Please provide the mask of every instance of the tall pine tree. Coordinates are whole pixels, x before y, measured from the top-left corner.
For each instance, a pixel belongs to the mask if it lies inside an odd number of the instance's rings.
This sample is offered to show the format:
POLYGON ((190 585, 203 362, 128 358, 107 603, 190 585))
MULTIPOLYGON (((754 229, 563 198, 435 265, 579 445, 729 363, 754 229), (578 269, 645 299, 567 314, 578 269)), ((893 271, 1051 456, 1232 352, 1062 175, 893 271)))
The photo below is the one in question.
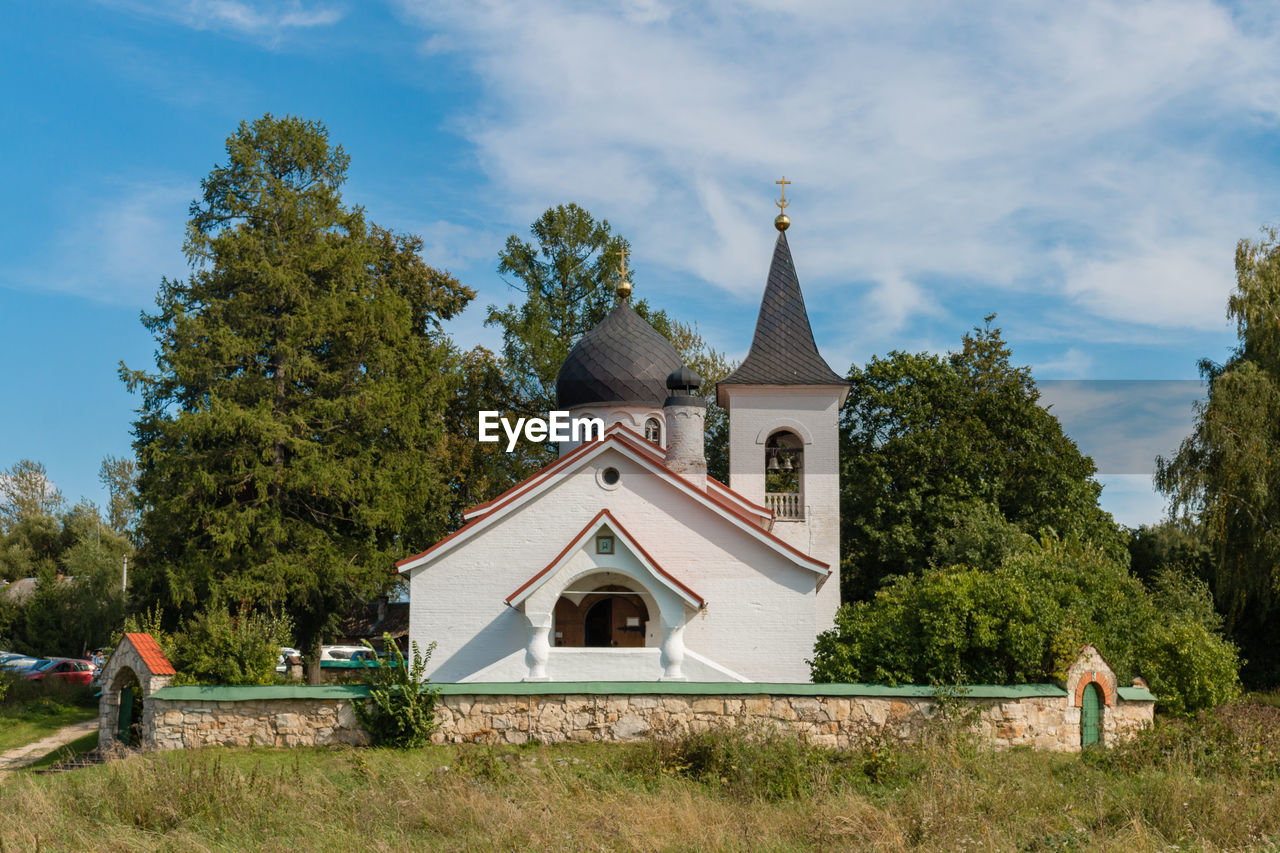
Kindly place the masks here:
POLYGON ((456 355, 439 324, 458 313, 475 294, 452 277, 424 264, 421 240, 367 223, 362 208, 345 206, 340 192, 350 160, 320 122, 268 116, 242 125, 226 141, 227 160, 202 180, 203 197, 192 203, 184 251, 194 270, 186 280, 162 280, 155 313, 142 318, 158 342, 156 373, 120 368, 123 380, 143 395, 134 429, 141 516, 137 601, 158 601, 184 614, 215 598, 284 611, 294 620, 301 642, 312 652, 352 602, 388 588, 394 559, 434 541, 445 529, 448 504, 443 414, 456 355))

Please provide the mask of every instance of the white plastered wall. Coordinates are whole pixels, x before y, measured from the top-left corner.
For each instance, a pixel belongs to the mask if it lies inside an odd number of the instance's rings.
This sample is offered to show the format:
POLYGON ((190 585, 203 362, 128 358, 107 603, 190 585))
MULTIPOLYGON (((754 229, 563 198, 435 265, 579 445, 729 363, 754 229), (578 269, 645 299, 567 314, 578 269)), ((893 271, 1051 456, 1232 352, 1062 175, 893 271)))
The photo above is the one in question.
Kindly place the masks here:
POLYGON ((610 447, 586 465, 574 466, 541 494, 476 534, 447 545, 433 562, 409 571, 411 594, 410 639, 422 645, 438 642, 428 671, 432 680, 449 682, 461 680, 520 650, 529 643, 529 621, 522 612, 505 604, 505 598, 554 560, 600 510, 606 507, 655 562, 707 601, 707 608, 690 614, 682 636, 686 650, 754 681, 801 682, 810 680, 806 660, 812 657, 815 637, 815 595, 819 574, 800 566, 667 482, 653 471, 610 447), (618 468, 622 476, 616 487, 608 488, 596 474, 609 465, 618 468))
MULTIPOLYGON (((661 407, 623 406, 610 407, 604 406, 584 406, 568 410, 572 418, 599 418, 603 421, 605 431, 616 424, 622 425, 638 435, 645 436, 645 423, 650 419, 655 419, 661 428, 659 447, 665 449, 667 442, 667 431, 665 423, 664 411, 661 407)), ((564 455, 581 445, 582 441, 566 441, 559 443, 559 456, 564 455)))
POLYGON ((817 592, 815 617, 820 631, 832 627, 839 604, 839 561, 840 557, 839 504, 838 417, 846 389, 838 387, 810 386, 751 386, 729 385, 720 387, 726 393, 730 420, 730 487, 755 503, 765 504, 765 444, 769 436, 778 430, 788 430, 800 437, 804 444, 803 493, 805 512, 804 521, 775 521, 772 532, 788 543, 830 566, 831 575, 817 592))

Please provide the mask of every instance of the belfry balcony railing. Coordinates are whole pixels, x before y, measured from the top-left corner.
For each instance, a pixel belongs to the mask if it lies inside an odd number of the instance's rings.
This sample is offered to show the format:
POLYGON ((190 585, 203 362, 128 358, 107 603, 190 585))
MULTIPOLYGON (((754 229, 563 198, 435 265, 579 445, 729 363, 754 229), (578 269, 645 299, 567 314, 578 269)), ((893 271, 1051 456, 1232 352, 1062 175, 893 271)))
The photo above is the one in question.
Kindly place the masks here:
POLYGON ((776 520, 804 520, 804 507, 801 493, 770 493, 765 495, 765 503, 768 508, 773 511, 776 520))

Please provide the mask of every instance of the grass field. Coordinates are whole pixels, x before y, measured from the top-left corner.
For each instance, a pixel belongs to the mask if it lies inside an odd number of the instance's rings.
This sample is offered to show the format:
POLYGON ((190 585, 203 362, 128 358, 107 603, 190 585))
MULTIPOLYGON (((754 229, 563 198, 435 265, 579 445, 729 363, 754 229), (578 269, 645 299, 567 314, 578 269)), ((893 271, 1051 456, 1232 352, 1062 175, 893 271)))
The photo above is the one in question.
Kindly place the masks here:
POLYGON ((711 733, 664 743, 510 747, 433 747, 408 753, 371 749, 293 750, 212 750, 145 755, 56 776, 15 774, 0 786, 0 814, 18 817, 0 822, 0 851, 165 850, 571 850, 1092 850, 1280 850, 1280 708, 1254 702, 1240 704, 1198 721, 1165 723, 1132 746, 1085 755, 1054 755, 1023 750, 991 752, 941 727, 919 746, 871 745, 860 751, 824 751, 775 736, 711 733))
POLYGON ((55 732, 65 726, 97 717, 97 709, 51 702, 0 709, 0 752, 31 743, 55 732))

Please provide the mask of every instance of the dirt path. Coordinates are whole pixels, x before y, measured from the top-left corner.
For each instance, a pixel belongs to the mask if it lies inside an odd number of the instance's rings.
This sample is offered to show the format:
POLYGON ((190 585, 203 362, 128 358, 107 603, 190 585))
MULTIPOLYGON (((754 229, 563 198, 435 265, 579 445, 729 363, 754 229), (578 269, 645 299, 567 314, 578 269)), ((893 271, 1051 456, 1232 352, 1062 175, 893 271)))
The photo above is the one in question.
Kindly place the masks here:
POLYGON ((61 746, 65 745, 98 729, 99 723, 97 717, 93 719, 67 726, 38 741, 0 753, 0 772, 16 769, 26 764, 34 762, 61 746))

